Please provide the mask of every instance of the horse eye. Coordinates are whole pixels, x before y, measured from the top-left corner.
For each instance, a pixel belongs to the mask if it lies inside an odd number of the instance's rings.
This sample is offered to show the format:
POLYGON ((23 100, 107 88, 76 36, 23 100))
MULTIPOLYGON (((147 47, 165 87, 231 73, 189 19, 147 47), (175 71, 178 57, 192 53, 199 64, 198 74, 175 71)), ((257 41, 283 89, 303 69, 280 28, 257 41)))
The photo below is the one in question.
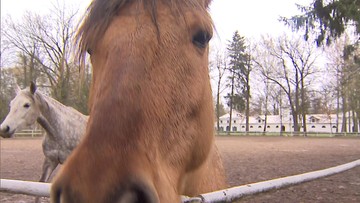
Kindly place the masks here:
POLYGON ((201 30, 199 31, 194 35, 192 40, 193 44, 200 48, 205 48, 210 40, 211 38, 211 36, 208 32, 201 30))
POLYGON ((29 105, 31 104, 27 103, 23 105, 23 107, 28 108, 31 106, 29 105))
POLYGON ((87 52, 90 56, 92 54, 92 50, 89 48, 88 47, 87 52))

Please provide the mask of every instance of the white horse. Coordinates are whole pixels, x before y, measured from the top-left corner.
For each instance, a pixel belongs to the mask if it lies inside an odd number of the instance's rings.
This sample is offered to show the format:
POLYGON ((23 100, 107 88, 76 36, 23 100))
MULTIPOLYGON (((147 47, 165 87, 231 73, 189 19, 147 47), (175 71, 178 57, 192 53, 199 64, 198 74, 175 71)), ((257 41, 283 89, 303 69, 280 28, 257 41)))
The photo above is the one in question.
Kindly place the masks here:
POLYGON ((85 131, 88 118, 89 117, 82 114, 73 108, 66 106, 55 100, 42 94, 36 90, 36 85, 31 83, 30 87, 22 90, 17 86, 16 93, 16 97, 10 102, 10 110, 6 118, 0 126, 0 133, 2 137, 7 138, 12 137, 15 132, 25 127, 32 125, 37 121, 42 126, 46 132, 42 143, 43 151, 45 158, 43 165, 41 178, 40 178, 39 182, 47 182, 52 173, 59 164, 63 164, 73 150, 79 143, 85 131))

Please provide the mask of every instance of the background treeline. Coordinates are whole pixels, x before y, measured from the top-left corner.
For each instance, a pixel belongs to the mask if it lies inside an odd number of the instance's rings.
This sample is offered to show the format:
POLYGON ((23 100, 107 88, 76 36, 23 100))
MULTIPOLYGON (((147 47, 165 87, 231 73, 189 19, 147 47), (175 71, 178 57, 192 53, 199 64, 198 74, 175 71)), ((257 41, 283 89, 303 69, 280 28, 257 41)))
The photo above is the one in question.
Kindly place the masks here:
POLYGON ((276 37, 270 36, 264 36, 260 39, 245 39, 237 30, 228 42, 225 50, 218 48, 212 50, 211 65, 211 76, 214 81, 215 111, 219 129, 219 117, 226 113, 225 106, 230 115, 229 129, 231 129, 232 117, 232 109, 241 112, 246 118, 246 129, 249 130, 249 115, 265 115, 265 124, 267 115, 283 115, 290 112, 295 132, 302 130, 306 136, 307 114, 336 114, 336 132, 359 132, 360 104, 360 51, 359 47, 360 19, 360 1, 350 0, 344 0, 330 1, 314 0, 313 4, 306 6, 297 6, 304 14, 287 18, 281 16, 280 20, 297 32, 276 37))
MULTIPOLYGON (((318 0, 314 0, 313 4, 299 7, 303 15, 279 19, 296 32, 275 37, 271 36, 264 36, 260 39, 247 39, 241 35, 241 31, 235 31, 232 38, 227 43, 225 48, 211 48, 210 62, 210 75, 212 80, 215 108, 215 117, 219 118, 223 114, 236 110, 244 114, 246 118, 246 129, 249 129, 249 115, 279 115, 284 113, 285 109, 291 113, 294 131, 299 131, 302 125, 306 133, 306 115, 319 113, 324 114, 336 114, 343 119, 342 126, 338 126, 337 130, 342 132, 359 131, 360 104, 360 60, 359 37, 360 1, 350 0, 339 0, 328 3, 318 0), (354 126, 349 126, 350 118, 354 126)), ((64 5, 56 4, 46 16, 31 12, 24 13, 23 18, 14 20, 10 17, 2 18, 1 41, 0 90, 0 122, 4 118, 8 111, 9 102, 14 96, 13 86, 18 83, 21 88, 27 87, 31 81, 35 81, 41 90, 66 105, 70 105, 87 115, 87 103, 91 78, 91 69, 90 64, 81 69, 75 56, 76 51, 74 40, 80 16, 79 11, 68 8, 64 5)))
POLYGON ((8 111, 9 101, 15 96, 14 87, 17 83, 22 88, 28 87, 31 81, 36 82, 41 91, 49 95, 64 104, 74 107, 83 113, 87 115, 87 104, 91 74, 91 68, 87 65, 81 68, 75 59, 74 36, 76 33, 76 27, 79 20, 78 12, 57 4, 51 9, 50 13, 46 15, 42 15, 32 12, 26 12, 21 19, 14 20, 9 16, 2 18, 1 41, 0 97, 0 120, 3 120, 8 111))

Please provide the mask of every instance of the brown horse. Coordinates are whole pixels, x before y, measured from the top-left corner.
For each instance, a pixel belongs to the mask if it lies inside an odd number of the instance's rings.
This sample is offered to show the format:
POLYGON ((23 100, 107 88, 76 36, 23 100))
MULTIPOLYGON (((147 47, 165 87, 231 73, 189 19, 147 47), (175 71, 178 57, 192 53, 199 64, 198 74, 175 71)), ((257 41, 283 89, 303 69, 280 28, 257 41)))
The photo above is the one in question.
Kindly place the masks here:
POLYGON ((94 0, 88 9, 88 13, 78 33, 81 57, 88 51, 93 67, 93 78, 89 103, 90 115, 84 140, 69 158, 54 182, 51 194, 51 202, 72 203, 153 203, 158 202, 167 203, 180 202, 180 195, 194 196, 201 193, 208 192, 226 187, 221 160, 214 142, 213 128, 214 120, 212 97, 208 69, 208 45, 213 29, 212 21, 207 11, 210 0, 94 0))

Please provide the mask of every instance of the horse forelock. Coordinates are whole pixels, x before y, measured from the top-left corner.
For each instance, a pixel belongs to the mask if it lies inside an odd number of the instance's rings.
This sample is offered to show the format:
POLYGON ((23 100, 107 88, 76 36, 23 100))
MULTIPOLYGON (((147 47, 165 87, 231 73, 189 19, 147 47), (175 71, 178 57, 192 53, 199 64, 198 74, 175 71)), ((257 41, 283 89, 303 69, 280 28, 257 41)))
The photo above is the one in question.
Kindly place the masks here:
POLYGON ((142 3, 145 9, 149 11, 152 17, 152 20, 158 31, 157 18, 157 4, 160 2, 167 4, 172 10, 176 15, 183 15, 181 11, 185 8, 203 9, 206 10, 211 2, 213 0, 94 0, 89 6, 86 13, 82 23, 76 35, 76 43, 78 46, 77 54, 81 63, 83 63, 87 52, 91 52, 95 45, 96 47, 96 42, 101 39, 106 30, 113 19, 118 13, 120 10, 130 3, 142 3))
POLYGON ((33 102, 35 102, 35 100, 34 96, 30 91, 29 89, 24 89, 22 90, 18 93, 14 99, 18 98, 18 96, 23 96, 29 99, 33 102))

